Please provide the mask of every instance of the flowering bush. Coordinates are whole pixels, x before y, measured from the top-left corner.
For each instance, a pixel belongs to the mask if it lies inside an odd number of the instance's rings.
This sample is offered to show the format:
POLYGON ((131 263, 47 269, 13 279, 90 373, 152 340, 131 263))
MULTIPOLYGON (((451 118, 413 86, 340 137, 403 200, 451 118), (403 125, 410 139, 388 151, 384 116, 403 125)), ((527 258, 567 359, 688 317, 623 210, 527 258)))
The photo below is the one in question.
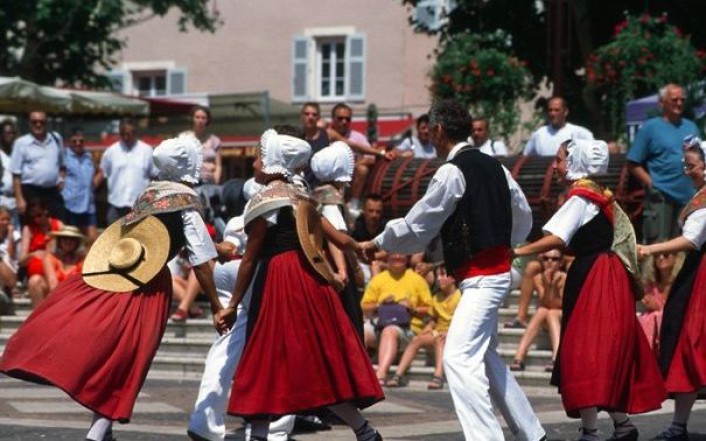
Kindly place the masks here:
POLYGON ((432 82, 431 91, 435 98, 453 98, 467 105, 474 116, 483 116, 489 119, 490 123, 501 135, 508 136, 514 132, 519 122, 518 98, 531 98, 532 89, 529 71, 526 67, 526 63, 513 56, 510 51, 511 43, 509 36, 501 30, 488 34, 475 34, 465 33, 455 35, 444 43, 437 57, 437 61, 431 73, 432 82))
POLYGON ((655 93, 663 85, 670 83, 688 85, 693 84, 706 69, 706 52, 696 50, 678 28, 668 23, 665 15, 657 17, 644 14, 639 17, 630 16, 616 26, 613 41, 599 48, 589 56, 586 67, 586 82, 600 93, 603 101, 604 115, 607 119, 613 136, 621 136, 624 132, 624 107, 627 100, 655 93))

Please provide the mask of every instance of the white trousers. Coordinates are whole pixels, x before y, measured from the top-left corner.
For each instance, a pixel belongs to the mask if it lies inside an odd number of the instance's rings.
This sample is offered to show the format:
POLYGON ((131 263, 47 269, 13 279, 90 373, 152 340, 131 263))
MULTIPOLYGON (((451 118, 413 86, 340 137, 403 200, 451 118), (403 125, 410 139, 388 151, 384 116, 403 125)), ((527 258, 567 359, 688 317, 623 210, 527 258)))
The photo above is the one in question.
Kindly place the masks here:
POLYGON ((472 277, 464 280, 460 285, 462 297, 456 309, 448 332, 443 356, 444 366, 455 408, 467 441, 499 441, 504 439, 502 429, 494 415, 491 399, 495 402, 512 431, 520 441, 539 441, 545 433, 526 396, 497 352, 498 310, 509 291, 510 272, 497 275, 472 277))
MULTIPOLYGON (((190 416, 188 430, 210 441, 220 441, 224 440, 226 432, 224 417, 228 401, 229 394, 236 369, 245 344, 247 323, 247 308, 243 307, 241 303, 238 307, 235 326, 226 334, 219 336, 210 349, 205 361, 205 366, 195 406, 190 416)), ((295 416, 290 415, 271 422, 268 437, 268 441, 286 441, 294 426, 295 416)), ((230 298, 223 295, 224 291, 219 289, 219 297, 222 304, 227 305, 230 298)), ((249 433, 246 433, 246 439, 249 439, 249 433)))

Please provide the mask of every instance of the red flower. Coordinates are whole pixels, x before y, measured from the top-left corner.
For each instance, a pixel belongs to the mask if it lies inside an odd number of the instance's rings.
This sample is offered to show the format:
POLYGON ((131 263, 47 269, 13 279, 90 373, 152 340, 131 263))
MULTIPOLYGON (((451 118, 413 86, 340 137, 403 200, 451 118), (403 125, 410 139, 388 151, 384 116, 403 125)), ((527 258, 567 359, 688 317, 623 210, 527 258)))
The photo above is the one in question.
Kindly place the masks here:
POLYGON ((494 77, 495 75, 495 73, 493 69, 489 69, 486 71, 486 75, 489 77, 494 77))

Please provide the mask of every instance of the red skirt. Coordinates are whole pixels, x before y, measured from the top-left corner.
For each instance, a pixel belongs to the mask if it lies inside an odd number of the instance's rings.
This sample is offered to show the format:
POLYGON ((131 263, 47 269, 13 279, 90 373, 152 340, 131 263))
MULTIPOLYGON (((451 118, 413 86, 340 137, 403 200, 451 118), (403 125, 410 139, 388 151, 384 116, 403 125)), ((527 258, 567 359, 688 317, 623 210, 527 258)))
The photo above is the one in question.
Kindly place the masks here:
POLYGON ((581 408, 596 407, 602 410, 626 412, 632 414, 643 413, 660 408, 666 394, 655 355, 651 350, 635 314, 635 305, 628 274, 618 257, 611 253, 603 253, 596 258, 584 281, 570 317, 563 332, 558 356, 559 388, 567 415, 577 418, 581 408))
POLYGON ((684 320, 665 381, 667 389, 670 394, 683 392, 688 393, 697 391, 706 385, 706 258, 701 258, 685 313, 684 320))
POLYGON ((129 422, 136 398, 143 384, 166 327, 172 290, 170 273, 166 268, 141 290, 133 292, 117 293, 97 289, 86 285, 80 275, 71 276, 57 287, 28 318, 9 340, 0 362, 0 371, 10 376, 42 384, 51 384, 63 390, 81 405, 109 419, 129 422))
POLYGON ((266 270, 262 301, 256 323, 246 344, 236 372, 228 409, 229 414, 254 418, 287 415, 348 401, 360 408, 367 407, 384 398, 370 361, 349 318, 344 311, 337 293, 312 273, 300 251, 289 251, 272 257, 266 270))

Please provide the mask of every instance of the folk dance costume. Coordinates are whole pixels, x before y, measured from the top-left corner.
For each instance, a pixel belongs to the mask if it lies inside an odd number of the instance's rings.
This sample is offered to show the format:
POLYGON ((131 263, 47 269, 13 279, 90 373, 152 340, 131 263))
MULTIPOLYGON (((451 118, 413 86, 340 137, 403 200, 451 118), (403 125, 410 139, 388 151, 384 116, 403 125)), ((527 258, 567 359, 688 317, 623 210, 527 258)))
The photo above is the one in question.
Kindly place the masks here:
POLYGON ((450 325, 444 351, 444 366, 455 407, 467 440, 482 441, 495 441, 503 439, 502 429, 494 415, 491 399, 497 404, 510 428, 520 440, 536 441, 545 438, 545 433, 522 390, 497 352, 498 311, 510 289, 510 244, 523 242, 531 228, 531 212, 522 191, 499 162, 462 142, 455 145, 448 154, 447 162, 437 170, 421 200, 414 205, 405 218, 389 221, 383 233, 373 240, 378 248, 393 252, 409 254, 423 250, 426 244, 441 232, 445 261, 448 271, 455 276, 463 294, 450 325))
MULTIPOLYGON (((77 402, 95 413, 94 425, 87 439, 97 440, 110 439, 111 421, 129 422, 138 393, 141 388, 165 330, 172 293, 172 282, 166 263, 185 246, 192 265, 208 267, 208 261, 217 256, 199 211, 202 205, 196 193, 187 186, 174 182, 159 181, 151 184, 140 196, 129 214, 110 226, 95 242, 85 260, 82 275, 74 275, 59 285, 30 316, 8 342, 0 364, 0 371, 10 376, 42 384, 51 384, 63 390, 77 402)), ((156 164, 169 155, 180 156, 179 167, 165 172, 163 178, 187 182, 198 177, 197 169, 199 145, 196 139, 167 140, 154 150, 156 164)))
MULTIPOLYGON (((319 205, 319 210, 322 216, 326 219, 339 231, 347 233, 348 228, 344 218, 345 203, 343 186, 351 181, 355 166, 355 155, 346 143, 338 141, 314 154, 310 162, 311 171, 319 183, 312 193, 312 197, 319 205)), ((330 253, 341 253, 338 261, 333 256, 339 271, 338 264, 345 267, 346 277, 348 281, 339 295, 345 311, 351 320, 362 341, 363 341, 363 314, 361 306, 361 293, 364 286, 363 274, 355 255, 349 251, 336 249, 330 253)))
POLYGON ((515 254, 522 255, 543 251, 565 244, 575 253, 576 257, 567 274, 563 297, 561 339, 551 383, 558 386, 567 416, 582 418, 582 440, 598 440, 595 425, 597 411, 610 411, 616 428, 612 440, 637 440, 638 432, 625 413, 643 413, 660 408, 665 392, 654 357, 636 316, 635 305, 637 291, 621 255, 633 270, 637 263, 635 254, 613 252, 614 239, 627 237, 624 242, 634 250, 634 231, 610 193, 586 177, 606 172, 608 164, 608 151, 605 142, 576 140, 561 148, 556 163, 566 160, 565 179, 571 184, 566 201, 543 228, 548 235, 534 243, 517 249, 515 254))
POLYGON ((358 440, 368 441, 383 439, 362 417, 356 408, 365 408, 384 398, 365 350, 341 304, 339 297, 327 280, 317 273, 305 255, 297 233, 295 213, 311 200, 306 193, 286 181, 309 160, 310 148, 305 141, 268 130, 262 136, 257 164, 256 173, 264 181, 270 180, 266 187, 255 195, 246 208, 244 224, 249 236, 248 243, 231 304, 225 311, 232 314, 232 308, 242 295, 239 286, 250 286, 251 278, 244 277, 255 260, 258 264, 251 284, 252 296, 248 317, 248 336, 232 387, 228 413, 253 420, 253 436, 263 440, 268 420, 274 417, 317 409, 328 406, 354 429, 358 440), (256 240, 262 244, 259 250, 253 247, 252 229, 266 225, 265 236, 256 240))

